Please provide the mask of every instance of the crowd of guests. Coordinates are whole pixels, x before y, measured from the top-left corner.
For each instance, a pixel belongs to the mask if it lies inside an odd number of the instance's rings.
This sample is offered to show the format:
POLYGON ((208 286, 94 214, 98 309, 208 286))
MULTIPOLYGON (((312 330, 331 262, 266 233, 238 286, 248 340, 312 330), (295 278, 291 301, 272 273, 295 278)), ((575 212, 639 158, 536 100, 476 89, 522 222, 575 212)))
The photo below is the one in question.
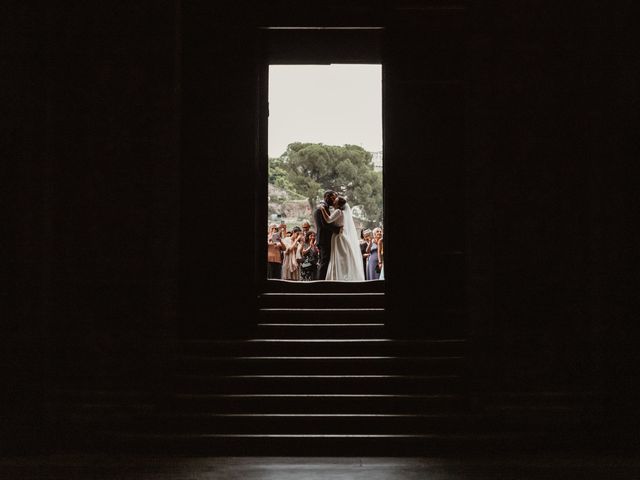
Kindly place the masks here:
MULTIPOLYGON (((316 234, 311 228, 310 222, 305 220, 301 223, 301 227, 297 226, 288 231, 286 224, 270 224, 267 239, 268 247, 268 263, 267 278, 300 281, 325 280, 318 278, 319 263, 319 252, 316 242, 316 234)), ((372 230, 366 229, 361 230, 360 246, 363 268, 366 280, 375 280, 384 279, 384 253, 383 230, 379 226, 372 230)))

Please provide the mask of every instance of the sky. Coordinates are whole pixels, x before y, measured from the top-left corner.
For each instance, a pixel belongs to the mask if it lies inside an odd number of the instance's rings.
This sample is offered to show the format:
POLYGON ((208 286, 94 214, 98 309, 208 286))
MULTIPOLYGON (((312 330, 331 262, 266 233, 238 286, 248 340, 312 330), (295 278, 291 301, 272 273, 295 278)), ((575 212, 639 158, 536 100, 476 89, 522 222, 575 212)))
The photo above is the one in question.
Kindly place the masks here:
POLYGON ((288 144, 298 141, 339 145, 349 144, 360 145, 365 149, 373 152, 382 150, 382 88, 381 65, 345 64, 331 65, 271 65, 269 72, 269 123, 268 152, 270 157, 278 157, 284 153, 288 144))

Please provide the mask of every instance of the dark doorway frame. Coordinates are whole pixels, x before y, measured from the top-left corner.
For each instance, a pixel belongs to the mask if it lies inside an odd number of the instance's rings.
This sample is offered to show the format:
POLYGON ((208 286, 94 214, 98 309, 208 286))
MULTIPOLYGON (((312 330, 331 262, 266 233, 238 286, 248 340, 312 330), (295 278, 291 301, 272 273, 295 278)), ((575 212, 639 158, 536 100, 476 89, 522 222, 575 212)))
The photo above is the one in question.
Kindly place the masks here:
MULTIPOLYGON (((336 292, 355 293, 384 293, 386 281, 369 281, 353 283, 341 282, 292 282, 267 279, 267 247, 264 241, 265 221, 267 217, 268 139, 268 102, 269 66, 307 64, 328 65, 333 63, 352 64, 381 64, 383 71, 382 96, 383 120, 383 153, 384 151, 384 77, 383 44, 384 29, 380 27, 350 27, 278 28, 266 27, 259 30, 261 48, 257 74, 259 78, 257 123, 258 127, 255 171, 257 172, 255 184, 255 283, 258 294, 274 292, 311 293, 336 292)), ((383 163, 383 205, 386 204, 384 184, 385 173, 383 163)))

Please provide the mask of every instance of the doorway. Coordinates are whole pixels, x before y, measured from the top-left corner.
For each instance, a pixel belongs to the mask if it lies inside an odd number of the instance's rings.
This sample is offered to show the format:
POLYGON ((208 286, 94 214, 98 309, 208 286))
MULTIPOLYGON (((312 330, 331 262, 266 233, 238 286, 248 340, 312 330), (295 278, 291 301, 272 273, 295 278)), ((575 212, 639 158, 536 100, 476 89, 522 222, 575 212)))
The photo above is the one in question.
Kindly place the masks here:
POLYGON ((383 245, 384 222, 382 128, 382 66, 378 64, 333 64, 329 65, 269 65, 268 169, 267 218, 264 225, 269 231, 267 279, 272 280, 299 281, 372 281, 384 279, 382 260, 379 250, 383 245), (326 260, 323 250, 331 239, 326 231, 321 238, 322 221, 316 211, 325 191, 334 191, 346 202, 341 212, 331 208, 336 214, 345 213, 350 221, 337 217, 335 221, 345 224, 338 236, 333 239, 338 247, 347 245, 346 249, 336 249, 326 275, 319 263, 326 260))
MULTIPOLYGON (((370 276, 367 272, 366 232, 370 245, 374 228, 382 236, 384 225, 384 179, 382 119, 382 65, 380 53, 380 29, 315 29, 309 30, 271 29, 264 32, 265 47, 260 96, 261 112, 258 168, 259 172, 256 200, 256 273, 259 292, 384 292, 383 282, 377 282, 380 267, 370 276), (265 261, 269 247, 264 244, 265 233, 279 239, 297 237, 299 245, 303 245, 307 232, 317 230, 313 212, 326 190, 334 190, 349 202, 358 239, 359 258, 362 264, 363 282, 329 282, 319 276, 311 277, 297 272, 291 275, 271 271, 269 262, 265 261)), ((299 257, 300 266, 305 260, 299 257)))

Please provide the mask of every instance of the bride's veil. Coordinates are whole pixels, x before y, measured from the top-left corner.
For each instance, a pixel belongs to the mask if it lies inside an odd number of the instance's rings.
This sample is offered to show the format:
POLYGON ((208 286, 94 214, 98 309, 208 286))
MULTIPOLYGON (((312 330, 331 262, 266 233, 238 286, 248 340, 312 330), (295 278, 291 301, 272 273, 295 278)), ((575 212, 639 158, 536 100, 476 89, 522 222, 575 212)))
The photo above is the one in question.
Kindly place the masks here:
POLYGON ((343 210, 344 214, 344 218, 343 233, 344 237, 348 240, 348 244, 351 249, 353 254, 353 258, 358 259, 362 258, 359 242, 359 237, 354 223, 351 209, 349 204, 346 203, 343 210))

